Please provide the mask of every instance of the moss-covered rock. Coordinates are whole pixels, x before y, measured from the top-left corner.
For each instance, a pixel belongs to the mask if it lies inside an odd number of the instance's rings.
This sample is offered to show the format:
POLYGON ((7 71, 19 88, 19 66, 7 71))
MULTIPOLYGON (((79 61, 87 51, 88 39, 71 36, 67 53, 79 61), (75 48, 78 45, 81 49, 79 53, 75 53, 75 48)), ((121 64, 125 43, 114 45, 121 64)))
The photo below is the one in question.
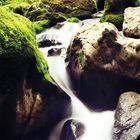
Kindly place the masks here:
POLYGON ((29 9, 30 5, 30 4, 26 2, 22 2, 20 3, 11 3, 4 6, 4 8, 8 11, 13 11, 15 13, 25 16, 28 9, 29 9))
POLYGON ((67 21, 70 22, 79 22, 79 19, 75 17, 70 17, 72 18, 67 18, 67 21))
POLYGON ((50 21, 48 20, 41 20, 39 21, 33 22, 33 23, 36 33, 40 33, 41 32, 45 29, 51 26, 49 25, 50 23, 50 21))
POLYGON ((50 27, 55 25, 58 22, 68 21, 73 22, 77 22, 79 17, 79 19, 82 19, 91 17, 91 15, 97 11, 97 8, 96 1, 90 0, 91 1, 85 0, 80 1, 78 0, 62 1, 55 1, 57 0, 51 1, 45 0, 41 1, 37 0, 13 0, 15 1, 9 0, 5 0, 5 2, 3 2, 4 8, 8 11, 13 11, 13 12, 24 16, 29 19, 33 22, 37 33, 41 32, 44 28, 50 27), (45 21, 48 20, 49 22, 45 21))
POLYGON ((122 30, 122 26, 124 18, 123 14, 117 14, 107 13, 109 14, 104 14, 101 19, 100 21, 103 22, 109 22, 113 24, 120 30, 122 30))
POLYGON ((5 8, 0 8, 0 115, 0 137, 5 140, 10 139, 14 140, 17 139, 25 140, 26 139, 34 139, 38 140, 40 139, 45 140, 47 136, 51 130, 54 125, 63 118, 70 114, 67 112, 65 107, 70 103, 70 98, 65 94, 60 91, 50 76, 48 72, 48 67, 47 63, 42 54, 39 50, 37 46, 35 32, 31 22, 24 17, 19 15, 12 12, 6 12, 5 8), (59 112, 56 110, 62 110, 59 112))
POLYGON ((101 22, 109 22, 113 23, 120 31, 122 28, 123 20, 123 16, 125 8, 132 6, 133 7, 138 6, 140 5, 140 1, 138 0, 106 0, 105 2, 104 13, 101 19, 101 22))
MULTIPOLYGON (((2 60, 2 57, 6 57, 8 60, 8 57, 11 57, 17 61, 17 64, 22 64, 24 60, 28 59, 28 57, 32 57, 35 55, 38 55, 39 51, 37 47, 35 36, 34 29, 31 22, 29 22, 26 18, 22 17, 17 14, 14 14, 6 12, 5 11, 2 7, 1 10, 0 8, 1 12, 0 25, 1 25, 0 32, 0 56, 2 60), (35 50, 36 54, 34 54, 34 52, 35 50), (23 57, 18 57, 21 55, 23 57), (27 47, 31 46, 30 47, 30 48, 27 47), (25 48, 26 46, 27 48, 27 49, 25 48), (32 50, 34 49, 34 51, 32 50)), ((41 68, 38 67, 43 65, 41 61, 40 62, 36 59, 38 63, 36 67, 40 69, 39 71, 41 72, 41 68)), ((46 72, 45 72, 43 67, 42 71, 44 73, 48 73, 47 70, 47 64, 45 64, 46 66, 46 72)), ((48 80, 51 81, 52 81, 50 77, 48 80)), ((40 53, 39 57, 42 57, 40 53)), ((14 65, 15 67, 17 66, 15 65, 14 65)))
POLYGON ((51 0, 53 1, 48 0, 44 0, 44 3, 46 3, 50 5, 54 12, 59 12, 64 13, 66 17, 76 17, 81 19, 86 18, 92 17, 90 16, 97 11, 97 8, 96 1, 92 0, 67 0, 69 1, 61 0, 51 0))
POLYGON ((52 14, 51 12, 52 12, 51 8, 47 5, 43 4, 45 3, 39 2, 34 2, 30 7, 27 12, 26 15, 26 17, 30 19, 32 21, 39 21, 41 18, 41 20, 50 18, 52 14))

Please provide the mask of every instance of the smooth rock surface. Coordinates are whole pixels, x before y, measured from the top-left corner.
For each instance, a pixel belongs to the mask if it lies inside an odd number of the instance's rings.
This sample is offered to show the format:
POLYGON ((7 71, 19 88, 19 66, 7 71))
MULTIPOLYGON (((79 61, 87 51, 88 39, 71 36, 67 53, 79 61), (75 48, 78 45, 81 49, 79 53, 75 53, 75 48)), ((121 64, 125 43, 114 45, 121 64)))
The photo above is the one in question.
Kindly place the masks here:
POLYGON ((140 38, 140 7, 130 7, 126 9, 124 13, 124 17, 123 30, 124 35, 128 37, 136 38, 140 38))
POLYGON ((139 94, 132 92, 127 92, 125 93, 124 93, 120 96, 116 111, 115 116, 115 122, 113 132, 113 140, 139 140, 140 138, 140 94, 139 94))
POLYGON ((80 139, 80 138, 84 133, 85 130, 83 129, 85 129, 83 124, 80 122, 76 120, 72 120, 74 119, 66 121, 63 127, 61 134, 60 140, 75 140, 80 139))
POLYGON ((139 65, 140 63, 140 54, 139 50, 140 43, 140 39, 127 38, 122 35, 113 24, 109 23, 100 23, 96 24, 92 23, 94 24, 86 25, 81 28, 78 32, 73 38, 70 45, 67 53, 69 61, 68 69, 74 83, 74 85, 79 91, 77 96, 90 106, 94 106, 98 108, 112 108, 116 106, 118 98, 121 93, 125 91, 131 90, 136 91, 140 91, 140 69, 139 65))

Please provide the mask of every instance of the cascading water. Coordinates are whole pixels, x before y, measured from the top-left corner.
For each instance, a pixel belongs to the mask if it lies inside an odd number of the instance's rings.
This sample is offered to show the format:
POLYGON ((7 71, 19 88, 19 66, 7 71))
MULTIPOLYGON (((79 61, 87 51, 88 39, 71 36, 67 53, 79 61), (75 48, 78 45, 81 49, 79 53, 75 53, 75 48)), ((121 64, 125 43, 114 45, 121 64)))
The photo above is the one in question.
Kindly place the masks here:
MULTIPOLYGON (((84 24, 86 24, 90 22, 98 22, 98 19, 91 19, 93 20, 88 20, 77 23, 72 23, 64 22, 61 28, 59 29, 52 28, 46 30, 42 33, 36 36, 38 41, 45 37, 46 38, 50 40, 56 40, 54 41, 63 43, 61 45, 51 46, 49 48, 45 47, 46 48, 40 48, 47 60, 49 67, 49 71, 51 75, 58 85, 71 97, 72 103, 72 114, 71 118, 74 119, 78 120, 84 124, 86 129, 86 130, 84 134, 80 139, 81 140, 109 140, 113 139, 111 137, 112 129, 114 121, 114 111, 109 111, 99 112, 91 111, 74 95, 72 90, 71 85, 69 78, 69 76, 66 69, 67 63, 65 63, 66 48, 67 48, 70 42, 70 40, 73 34, 84 24), (56 48, 63 48, 61 55, 55 56, 48 56, 48 50, 55 47, 56 48)), ((61 130, 62 126, 66 120, 64 120, 60 123, 59 123, 57 127, 58 129, 54 129, 51 136, 50 136, 49 140, 59 140, 58 134, 57 133, 60 133, 60 128, 61 130), (59 129, 59 132, 57 130, 59 129)))

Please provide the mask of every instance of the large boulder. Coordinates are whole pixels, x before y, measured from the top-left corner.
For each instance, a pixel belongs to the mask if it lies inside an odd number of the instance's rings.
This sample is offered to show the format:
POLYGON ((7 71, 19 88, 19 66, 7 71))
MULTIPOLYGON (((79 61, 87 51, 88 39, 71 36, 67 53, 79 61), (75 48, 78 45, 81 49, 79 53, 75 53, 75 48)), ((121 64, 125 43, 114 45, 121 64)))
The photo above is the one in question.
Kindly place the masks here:
POLYGON ((47 63, 42 54, 39 50, 37 46, 35 33, 31 22, 27 19, 19 15, 13 13, 7 12, 2 8, 0 8, 0 115, 0 137, 4 140, 10 139, 12 140, 21 139, 19 140, 45 139, 49 133, 56 123, 62 119, 70 115, 70 111, 66 110, 68 109, 70 104, 70 97, 60 90, 50 76, 48 72, 48 68, 47 63))
POLYGON ((125 91, 131 90, 139 92, 140 90, 140 66, 139 68, 140 60, 139 49, 140 43, 140 39, 127 38, 122 35, 113 24, 109 23, 95 23, 83 26, 75 35, 72 39, 70 45, 68 49, 67 55, 69 62, 68 66, 68 70, 71 76, 73 82, 74 87, 77 91, 77 96, 82 100, 88 105, 93 108, 112 109, 116 107, 117 101, 120 94, 125 91))
POLYGON ((139 0, 105 0, 105 4, 104 13, 101 19, 101 22, 110 22, 114 24, 119 30, 122 30, 122 26, 124 18, 124 14, 123 16, 125 8, 132 6, 132 7, 139 6, 140 6, 140 4, 139 0))
POLYGON ((115 116, 115 122, 113 132, 113 140, 139 140, 140 138, 140 95, 136 93, 132 92, 126 92, 120 96, 116 111, 115 116))
POLYGON ((124 13, 124 17, 123 30, 124 35, 128 37, 139 38, 140 38, 140 7, 130 7, 126 9, 124 13))

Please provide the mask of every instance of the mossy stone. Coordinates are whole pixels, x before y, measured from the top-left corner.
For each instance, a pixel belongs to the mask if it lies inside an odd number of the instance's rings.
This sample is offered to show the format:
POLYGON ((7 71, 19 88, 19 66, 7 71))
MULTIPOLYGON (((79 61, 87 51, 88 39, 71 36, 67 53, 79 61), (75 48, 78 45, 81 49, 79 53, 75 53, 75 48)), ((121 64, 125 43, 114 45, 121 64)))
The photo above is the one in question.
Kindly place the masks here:
POLYGON ((75 17, 70 17, 72 18, 67 18, 67 21, 70 22, 79 22, 79 19, 75 17))
POLYGON ((80 19, 88 18, 91 17, 92 14, 96 12, 97 12, 97 4, 95 0, 67 0, 69 1, 63 0, 44 0, 44 3, 48 4, 52 8, 54 12, 60 12, 64 14, 65 14, 66 17, 76 17, 80 19))
POLYGON ((122 26, 124 18, 123 17, 124 12, 125 8, 132 6, 132 7, 139 6, 140 4, 140 0, 105 0, 104 13, 100 21, 103 22, 110 22, 114 24, 119 30, 122 30, 122 26))
POLYGON ((39 21, 33 22, 33 23, 36 33, 40 33, 41 32, 45 29, 49 27, 50 27, 50 21, 48 20, 41 20, 39 21))
POLYGON ((108 12, 119 13, 123 13, 125 9, 125 8, 130 7, 140 6, 140 0, 106 0, 105 3, 105 11, 108 12))
POLYGON ((34 61, 36 70, 36 72, 37 70, 39 75, 43 75, 43 79, 48 82, 50 83, 54 83, 50 76, 48 72, 48 67, 47 63, 42 54, 39 50, 37 46, 36 40, 35 31, 32 24, 29 20, 24 17, 17 14, 15 14, 11 12, 7 12, 4 8, 0 8, 0 63, 2 67, 16 68, 20 67, 28 62, 35 60, 34 61))
POLYGON ((11 3, 4 6, 3 7, 8 11, 13 11, 15 13, 25 16, 26 13, 30 6, 30 4, 26 2, 23 2, 19 3, 11 3))
POLYGON ((104 14, 100 20, 100 22, 109 22, 115 25, 118 29, 118 30, 122 30, 122 26, 124 18, 123 14, 116 14, 108 13, 106 14, 105 12, 104 14))
POLYGON ((44 4, 45 3, 39 2, 34 2, 29 8, 26 14, 27 19, 28 18, 32 21, 39 21, 41 16, 42 17, 44 17, 40 20, 50 18, 51 16, 51 12, 52 12, 49 6, 44 4))

